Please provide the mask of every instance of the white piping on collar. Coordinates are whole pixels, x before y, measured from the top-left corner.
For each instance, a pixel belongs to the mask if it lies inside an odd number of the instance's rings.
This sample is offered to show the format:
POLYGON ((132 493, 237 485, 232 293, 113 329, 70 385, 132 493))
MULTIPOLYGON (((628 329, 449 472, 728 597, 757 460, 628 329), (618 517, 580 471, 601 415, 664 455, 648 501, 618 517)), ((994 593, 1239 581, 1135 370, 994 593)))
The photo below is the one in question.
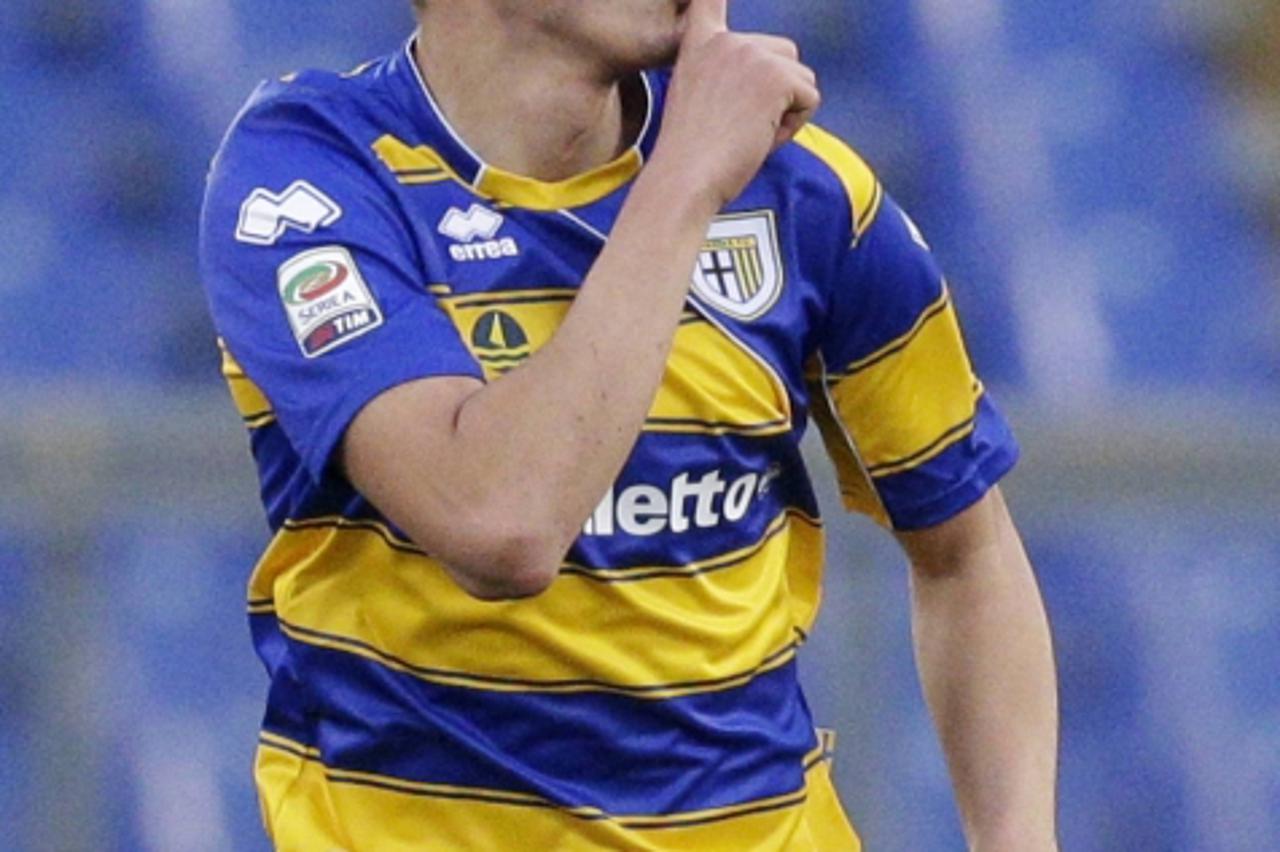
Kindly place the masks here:
POLYGON ((647 105, 646 116, 642 127, 632 148, 639 157, 642 166, 645 162, 645 158, 643 150, 643 145, 649 133, 653 123, 656 110, 656 98, 647 73, 640 71, 640 77, 646 93, 647 105))
POLYGON ((432 93, 418 65, 413 49, 418 40, 418 34, 416 31, 406 44, 404 50, 410 66, 428 104, 437 118, 456 143, 479 165, 475 178, 470 184, 477 188, 489 165, 472 149, 450 123, 432 93))

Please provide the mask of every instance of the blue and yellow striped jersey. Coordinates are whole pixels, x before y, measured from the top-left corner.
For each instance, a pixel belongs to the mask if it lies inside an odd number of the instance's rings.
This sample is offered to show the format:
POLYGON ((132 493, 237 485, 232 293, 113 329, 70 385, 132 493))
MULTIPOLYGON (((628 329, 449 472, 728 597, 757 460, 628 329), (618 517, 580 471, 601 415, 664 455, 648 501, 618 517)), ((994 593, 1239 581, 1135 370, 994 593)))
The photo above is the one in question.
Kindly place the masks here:
POLYGON ((635 146, 611 164, 561 183, 538 182, 486 164, 450 129, 406 49, 346 75, 306 72, 260 87, 237 119, 213 165, 202 223, 202 273, 223 347, 225 374, 250 434, 273 538, 251 578, 248 600, 254 641, 272 679, 256 770, 267 829, 282 849, 557 849, 838 850, 858 847, 828 781, 829 740, 816 731, 797 681, 796 654, 817 616, 823 556, 822 524, 799 447, 809 419, 815 419, 831 452, 848 507, 899 530, 935 525, 975 502, 1015 463, 1015 443, 969 365, 945 283, 922 237, 848 146, 813 126, 777 153, 709 230, 663 382, 624 471, 589 518, 550 590, 535 599, 494 603, 471 599, 421 550, 353 489, 331 462, 347 425, 375 395, 409 380, 450 374, 498 382, 551 338, 596 258, 659 132, 667 75, 643 75, 649 118, 635 146))

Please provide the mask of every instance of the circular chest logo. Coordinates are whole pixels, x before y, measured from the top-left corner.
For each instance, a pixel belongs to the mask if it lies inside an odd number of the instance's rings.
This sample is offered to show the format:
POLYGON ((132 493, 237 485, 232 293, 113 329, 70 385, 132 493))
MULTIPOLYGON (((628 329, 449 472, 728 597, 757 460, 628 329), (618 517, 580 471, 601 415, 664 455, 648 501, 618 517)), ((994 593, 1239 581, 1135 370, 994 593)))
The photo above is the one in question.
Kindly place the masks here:
POLYGON ((348 279, 349 271, 345 266, 335 261, 322 261, 301 271, 288 282, 284 289, 284 298, 291 305, 304 305, 320 299, 339 288, 348 279))

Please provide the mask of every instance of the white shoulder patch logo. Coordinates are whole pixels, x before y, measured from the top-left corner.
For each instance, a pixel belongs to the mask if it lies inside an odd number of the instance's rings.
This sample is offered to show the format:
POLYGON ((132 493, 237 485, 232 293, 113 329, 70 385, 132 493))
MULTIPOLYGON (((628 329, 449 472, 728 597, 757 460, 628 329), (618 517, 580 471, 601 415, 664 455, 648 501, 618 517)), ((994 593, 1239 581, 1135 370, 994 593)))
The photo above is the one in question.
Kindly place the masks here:
POLYGON ((293 333, 304 356, 312 359, 383 325, 383 315, 349 251, 341 246, 326 246, 301 253, 286 261, 278 270, 278 289, 293 333))
POLYGON ((307 234, 335 224, 343 214, 341 207, 327 195, 312 184, 302 179, 295 182, 278 195, 264 188, 256 188, 242 204, 236 235, 237 241, 262 246, 272 246, 291 228, 307 234))
POLYGON ((770 209, 745 213, 723 215, 712 222, 693 274, 692 289, 700 301, 735 319, 746 321, 757 319, 773 307, 783 289, 785 278, 774 215, 770 209))
POLYGON ((457 242, 468 243, 478 240, 491 240, 495 238, 505 222, 505 217, 498 213, 478 204, 473 204, 465 213, 456 207, 450 208, 438 226, 439 233, 457 242))

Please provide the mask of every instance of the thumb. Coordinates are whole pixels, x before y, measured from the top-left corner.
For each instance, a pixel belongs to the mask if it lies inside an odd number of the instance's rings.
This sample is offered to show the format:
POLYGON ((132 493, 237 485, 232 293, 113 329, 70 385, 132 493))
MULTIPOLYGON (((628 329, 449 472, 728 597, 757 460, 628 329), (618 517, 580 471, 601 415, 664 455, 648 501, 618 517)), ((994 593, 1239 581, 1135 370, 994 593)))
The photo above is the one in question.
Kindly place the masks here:
POLYGON ((682 49, 700 46, 716 35, 728 30, 727 15, 728 0, 692 0, 686 11, 686 25, 681 45, 682 49))

